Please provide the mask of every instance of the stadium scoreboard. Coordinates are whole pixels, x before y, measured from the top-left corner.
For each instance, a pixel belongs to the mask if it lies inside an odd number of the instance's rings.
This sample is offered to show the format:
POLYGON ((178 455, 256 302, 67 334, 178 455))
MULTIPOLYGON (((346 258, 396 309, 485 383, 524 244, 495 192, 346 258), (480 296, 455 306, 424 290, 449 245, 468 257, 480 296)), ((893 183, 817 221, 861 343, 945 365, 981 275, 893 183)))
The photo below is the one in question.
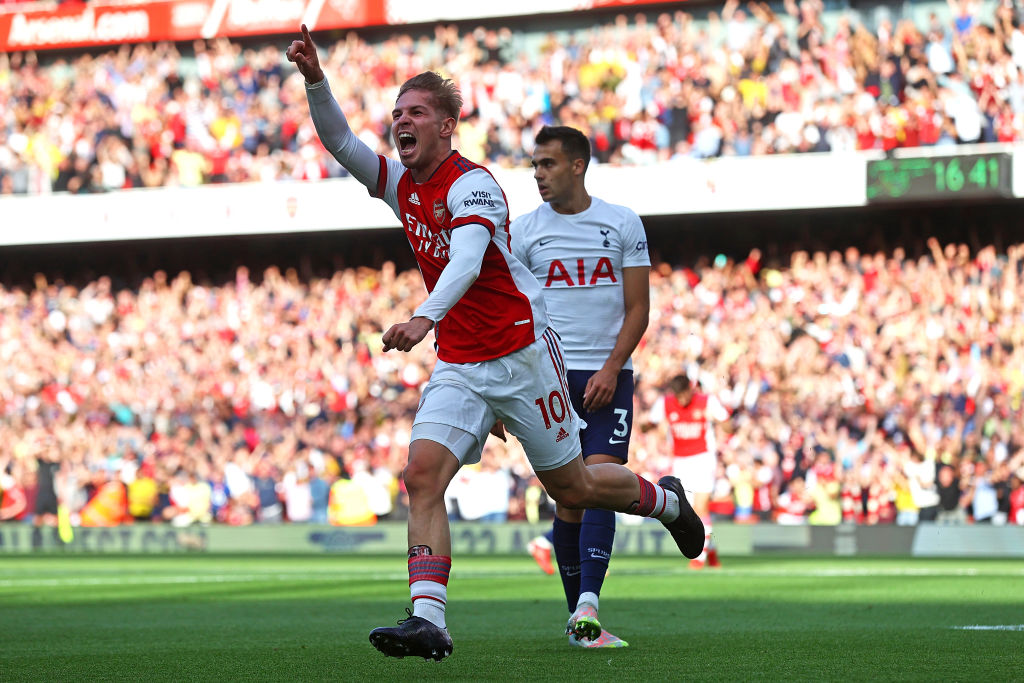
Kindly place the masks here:
POLYGON ((976 154, 893 158, 867 161, 867 201, 873 203, 899 200, 936 200, 961 198, 1012 197, 1012 155, 1002 152, 976 154))

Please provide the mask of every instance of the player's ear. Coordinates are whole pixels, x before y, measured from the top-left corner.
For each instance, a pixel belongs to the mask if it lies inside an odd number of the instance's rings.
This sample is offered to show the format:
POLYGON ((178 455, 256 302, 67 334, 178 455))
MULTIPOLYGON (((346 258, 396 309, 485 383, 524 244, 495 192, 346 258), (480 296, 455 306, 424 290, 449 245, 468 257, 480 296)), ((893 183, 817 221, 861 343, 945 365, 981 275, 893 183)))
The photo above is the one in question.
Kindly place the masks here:
POLYGON ((447 117, 442 120, 440 133, 442 137, 451 137, 454 133, 458 121, 452 117, 447 117))
POLYGON ((578 158, 573 160, 572 165, 573 172, 575 175, 584 176, 586 169, 586 162, 583 158, 578 158))

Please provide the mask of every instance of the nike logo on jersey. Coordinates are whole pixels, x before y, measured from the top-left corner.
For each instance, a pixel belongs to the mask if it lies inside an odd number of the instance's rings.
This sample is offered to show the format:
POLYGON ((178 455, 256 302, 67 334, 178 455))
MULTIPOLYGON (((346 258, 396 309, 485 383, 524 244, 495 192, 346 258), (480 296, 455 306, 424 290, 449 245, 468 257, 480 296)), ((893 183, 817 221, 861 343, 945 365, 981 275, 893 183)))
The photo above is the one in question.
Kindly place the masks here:
POLYGON ((610 438, 608 442, 610 444, 618 444, 625 443, 625 439, 618 439, 610 438))
POLYGON ((553 241, 556 238, 550 238, 543 240, 539 240, 538 243, 539 246, 543 246, 553 241))
POLYGON ((421 205, 421 202, 416 192, 413 192, 409 197, 409 203, 416 205, 421 205))

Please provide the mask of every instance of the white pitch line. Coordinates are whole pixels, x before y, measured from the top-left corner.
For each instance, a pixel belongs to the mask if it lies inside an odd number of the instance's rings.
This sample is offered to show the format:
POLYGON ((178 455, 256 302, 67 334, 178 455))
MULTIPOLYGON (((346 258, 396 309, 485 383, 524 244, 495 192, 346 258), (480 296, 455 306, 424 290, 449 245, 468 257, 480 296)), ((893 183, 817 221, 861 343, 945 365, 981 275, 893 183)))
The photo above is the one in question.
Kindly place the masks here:
MULTIPOLYGON (((36 579, 32 578, 0 580, 0 588, 27 587, 77 586, 159 585, 176 584, 227 583, 239 583, 278 580, 342 580, 346 578, 355 578, 348 574, 327 575, 323 574, 312 575, 284 574, 225 574, 221 575, 195 575, 140 577, 136 576, 116 577, 77 577, 46 579, 36 579)), ((394 581, 408 578, 407 574, 394 573, 389 575, 375 575, 374 578, 394 581)))
MULTIPOLYGON (((170 575, 163 576, 106 574, 92 577, 75 576, 47 578, 36 576, 17 577, 8 572, 0 581, 0 588, 79 586, 157 585, 274 581, 338 581, 353 580, 396 581, 408 579, 405 572, 379 573, 375 571, 352 571, 342 570, 335 572, 274 572, 262 573, 170 575)), ((1018 570, 980 571, 976 569, 902 568, 880 569, 828 569, 803 571, 790 569, 725 569, 695 574, 685 568, 673 569, 623 569, 613 571, 612 576, 663 575, 687 575, 699 580, 713 580, 717 577, 743 576, 773 578, 834 578, 928 576, 940 577, 979 576, 991 577, 1008 576, 1024 576, 1024 568, 1018 570)), ((492 571, 454 570, 451 578, 461 580, 481 580, 533 576, 537 571, 533 566, 519 570, 509 569, 492 571)))
POLYGON ((1016 625, 975 625, 953 626, 949 628, 957 630, 986 631, 1024 631, 1024 624, 1018 624, 1016 625))
MULTIPOLYGON (((962 569, 905 568, 877 569, 878 568, 848 569, 841 568, 833 569, 803 570, 782 568, 778 569, 731 569, 726 568, 697 573, 704 576, 731 576, 819 578, 870 577, 932 576, 936 577, 983 576, 987 577, 1010 576, 1024 576, 1024 568, 1017 570, 992 570, 968 568, 962 569)), ((696 575, 683 569, 681 573, 696 575)))

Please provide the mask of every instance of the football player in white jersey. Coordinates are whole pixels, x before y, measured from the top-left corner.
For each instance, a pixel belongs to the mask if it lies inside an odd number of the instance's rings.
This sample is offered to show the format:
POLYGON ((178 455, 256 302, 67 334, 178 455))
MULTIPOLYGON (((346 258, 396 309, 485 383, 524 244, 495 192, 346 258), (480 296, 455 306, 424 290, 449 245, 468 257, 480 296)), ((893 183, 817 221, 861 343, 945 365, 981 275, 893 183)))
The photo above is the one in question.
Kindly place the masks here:
POLYGON ((285 53, 304 77, 311 117, 322 143, 352 175, 392 208, 404 228, 430 295, 408 321, 393 325, 382 335, 383 350, 409 351, 433 329, 438 358, 415 415, 404 480, 409 496, 408 561, 413 611, 396 626, 373 629, 369 640, 380 652, 393 657, 417 656, 440 661, 453 650, 446 623, 447 585, 451 567, 451 536, 444 499, 446 489, 462 464, 479 461, 486 436, 499 422, 519 439, 538 477, 551 496, 567 508, 599 507, 660 519, 687 558, 701 552, 704 527, 689 505, 678 478, 664 478, 655 485, 618 464, 585 465, 579 451, 580 420, 568 400, 562 347, 550 327, 537 280, 508 252, 508 213, 504 193, 487 170, 461 156, 450 144, 463 102, 453 82, 431 72, 416 75, 401 86, 393 110, 392 134, 400 161, 377 155, 352 132, 327 82, 312 39, 303 24, 301 39, 293 41, 285 53))
MULTIPOLYGON (((582 456, 587 463, 626 463, 633 413, 633 377, 631 355, 648 326, 650 262, 644 226, 636 213, 625 207, 608 203, 587 193, 584 180, 591 153, 588 137, 572 127, 543 127, 537 135, 533 159, 534 175, 543 204, 534 211, 516 219, 510 228, 512 253, 532 271, 541 285, 549 317, 564 346, 570 399, 587 426, 581 433, 582 456)), ((530 542, 530 551, 549 574, 550 548, 554 549, 570 613, 568 631, 571 644, 586 647, 624 647, 627 643, 598 626, 598 597, 608 568, 615 532, 615 513, 598 509, 578 510, 556 504, 555 520, 550 534, 530 542), (590 624, 598 638, 580 638, 581 624, 590 624)))

